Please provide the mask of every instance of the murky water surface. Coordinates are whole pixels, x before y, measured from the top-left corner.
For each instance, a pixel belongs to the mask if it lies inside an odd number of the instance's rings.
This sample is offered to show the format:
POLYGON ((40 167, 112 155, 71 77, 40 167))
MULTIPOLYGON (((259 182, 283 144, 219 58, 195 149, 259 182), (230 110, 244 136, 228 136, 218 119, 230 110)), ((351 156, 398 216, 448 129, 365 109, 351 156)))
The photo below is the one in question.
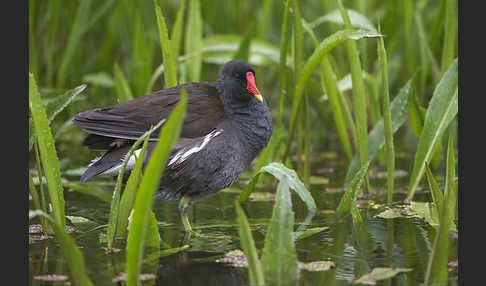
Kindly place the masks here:
MULTIPOLYGON (((298 241, 297 246, 298 261, 305 262, 331 260, 336 266, 328 271, 313 272, 301 270, 298 285, 351 285, 353 281, 377 267, 409 268, 413 270, 385 280, 378 281, 376 285, 422 285, 435 232, 433 228, 421 219, 412 218, 383 219, 374 217, 378 212, 375 206, 385 202, 385 195, 373 195, 370 200, 360 200, 360 211, 365 221, 364 228, 356 228, 349 217, 338 221, 334 212, 343 193, 342 186, 346 170, 345 165, 335 155, 313 164, 313 176, 318 176, 321 184, 311 185, 311 191, 318 207, 317 213, 313 216, 309 227, 328 226, 329 229, 298 241), (327 183, 321 178, 328 178, 327 183)), ((142 273, 149 274, 142 285, 248 285, 248 273, 246 268, 229 266, 215 261, 229 251, 240 248, 233 202, 239 194, 232 192, 221 192, 214 196, 203 199, 189 210, 192 226, 204 236, 191 238, 189 248, 181 252, 147 261, 143 266, 142 273)), ((67 215, 91 220, 78 225, 77 230, 71 234, 85 257, 89 277, 95 285, 118 285, 125 266, 125 242, 118 241, 115 246, 119 252, 107 253, 105 237, 107 223, 110 204, 93 196, 74 192, 65 192, 66 208, 67 215)), ((68 282, 48 282, 35 279, 37 275, 48 274, 69 275, 67 264, 55 239, 51 238, 29 243, 30 285, 63 285, 68 282)), ((177 205, 156 202, 154 208, 162 240, 162 249, 180 247, 185 243, 177 205)), ((251 201, 243 206, 253 230, 256 247, 261 251, 264 245, 264 239, 268 223, 271 216, 274 200, 251 201)), ((404 199, 409 176, 405 170, 410 169, 410 157, 398 157, 395 201, 404 199)), ((294 196, 293 207, 297 229, 309 214, 304 203, 294 196)), ((373 169, 371 179, 374 192, 384 193, 383 182, 387 179, 380 177, 381 170, 373 169)), ((451 254, 449 261, 457 261, 457 238, 450 237, 451 254)), ((448 285, 457 285, 457 267, 451 265, 448 285)), ((418 192, 414 200, 430 200, 428 192, 424 190, 418 192)), ((257 192, 275 192, 275 186, 269 183, 267 187, 259 188, 257 192)), ((241 178, 235 188, 244 186, 245 180, 241 178)), ((148 249, 146 255, 154 254, 154 250, 148 249)), ((114 189, 107 185, 108 190, 114 189)))

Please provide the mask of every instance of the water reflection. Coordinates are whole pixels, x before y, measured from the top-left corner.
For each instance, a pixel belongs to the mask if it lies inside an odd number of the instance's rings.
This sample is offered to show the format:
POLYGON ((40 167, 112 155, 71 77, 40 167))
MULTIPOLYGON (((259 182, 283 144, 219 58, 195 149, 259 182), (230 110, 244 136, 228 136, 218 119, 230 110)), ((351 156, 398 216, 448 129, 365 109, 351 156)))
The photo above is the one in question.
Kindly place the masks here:
POLYGON ((205 285, 209 286, 214 285, 225 285, 232 286, 247 285, 246 274, 246 269, 236 267, 228 266, 224 264, 215 262, 215 253, 205 252, 184 251, 184 252, 166 257, 160 258, 157 273, 157 277, 155 285, 182 285, 186 286, 195 285, 205 285))

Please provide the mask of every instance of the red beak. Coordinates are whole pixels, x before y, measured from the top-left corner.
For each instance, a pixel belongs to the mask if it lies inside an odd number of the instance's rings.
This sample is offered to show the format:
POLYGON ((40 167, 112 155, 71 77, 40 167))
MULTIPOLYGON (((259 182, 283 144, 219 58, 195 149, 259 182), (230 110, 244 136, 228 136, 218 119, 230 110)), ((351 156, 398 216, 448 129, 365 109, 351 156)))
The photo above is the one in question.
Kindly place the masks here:
POLYGON ((256 83, 254 75, 252 72, 248 72, 246 73, 247 83, 247 89, 250 94, 251 94, 261 102, 263 102, 263 99, 261 94, 257 88, 256 85, 256 83))

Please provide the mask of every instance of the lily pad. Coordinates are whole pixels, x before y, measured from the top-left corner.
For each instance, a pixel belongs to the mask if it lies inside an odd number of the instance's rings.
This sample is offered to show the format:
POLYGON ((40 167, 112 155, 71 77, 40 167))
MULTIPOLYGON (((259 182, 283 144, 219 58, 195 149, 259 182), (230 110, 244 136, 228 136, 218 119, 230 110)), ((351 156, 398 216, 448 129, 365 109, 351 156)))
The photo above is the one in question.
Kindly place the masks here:
POLYGON ((307 263, 299 262, 299 268, 308 271, 325 271, 330 270, 330 269, 335 267, 335 263, 332 261, 316 261, 307 263))
POLYGON ((391 208, 384 211, 375 216, 376 217, 387 219, 401 218, 405 218, 418 217, 416 213, 411 209, 407 207, 394 207, 396 208, 391 208))
POLYGON ((353 280, 353 284, 375 285, 376 285, 376 281, 381 280, 388 279, 400 273, 412 271, 412 269, 408 268, 382 268, 378 267, 373 269, 371 273, 364 275, 358 279, 354 281, 353 280))

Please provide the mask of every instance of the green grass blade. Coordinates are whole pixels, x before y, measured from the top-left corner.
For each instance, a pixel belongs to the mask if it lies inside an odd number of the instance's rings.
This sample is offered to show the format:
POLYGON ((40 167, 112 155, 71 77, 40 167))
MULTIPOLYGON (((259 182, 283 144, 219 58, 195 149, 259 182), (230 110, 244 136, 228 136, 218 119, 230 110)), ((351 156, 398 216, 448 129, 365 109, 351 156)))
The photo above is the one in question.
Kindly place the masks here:
POLYGON ((165 21, 160 8, 156 0, 154 0, 156 14, 159 32, 160 41, 162 50, 162 55, 164 66, 164 81, 165 83, 164 88, 172 87, 177 85, 177 73, 176 58, 173 57, 173 47, 169 39, 167 25, 166 27, 165 21))
POLYGON ((242 60, 248 62, 251 42, 253 31, 250 29, 246 34, 240 43, 238 49, 234 54, 232 59, 235 60, 242 60))
POLYGON ((294 213, 292 210, 292 205, 291 196, 286 178, 279 181, 277 189, 277 196, 269 226, 265 238, 265 245, 262 256, 262 265, 267 285, 293 285, 297 279, 298 275, 297 258, 296 250, 294 242, 294 234, 293 230, 294 222, 294 213))
POLYGON ((268 35, 269 24, 271 24, 272 13, 274 8, 274 2, 276 1, 270 0, 264 0, 262 5, 262 9, 260 14, 260 18, 258 22, 259 23, 257 33, 258 37, 262 39, 263 39, 269 36, 268 35))
POLYGON ((371 162, 372 161, 368 161, 365 165, 362 166, 353 178, 350 183, 341 199, 336 211, 337 217, 343 217, 348 214, 349 214, 353 211, 353 219, 358 217, 356 215, 356 210, 352 210, 353 209, 353 205, 357 196, 359 190, 363 182, 371 162))
POLYGON ((238 232, 242 247, 248 262, 249 280, 250 284, 260 285, 264 285, 264 274, 261 267, 254 241, 250 228, 248 221, 244 212, 237 200, 234 203, 237 216, 238 232))
POLYGON ((458 82, 458 65, 456 59, 451 65, 449 69, 444 75, 438 84, 435 89, 427 110, 424 124, 415 156, 414 163, 409 185, 409 190, 407 195, 407 199, 411 200, 420 181, 424 172, 424 162, 429 161, 436 146, 446 128, 458 112, 458 92, 457 88, 458 82))
POLYGON ((284 8, 281 32, 281 39, 279 57, 279 72, 280 76, 279 78, 280 96, 278 114, 277 122, 277 126, 282 126, 283 122, 282 121, 285 99, 286 97, 290 95, 287 89, 287 54, 289 42, 288 40, 289 20, 289 10, 290 0, 286 0, 284 8))
MULTIPOLYGON (((394 133, 405 123, 407 116, 407 110, 408 100, 411 84, 410 80, 406 85, 401 88, 398 94, 390 104, 390 109, 392 125, 392 132, 394 133)), ((385 135, 383 119, 381 119, 369 134, 369 148, 368 159, 373 160, 378 152, 385 144, 385 135)), ((358 156, 354 156, 352 161, 348 168, 348 170, 345 179, 345 185, 349 184, 352 179, 358 171, 360 167, 358 156)))
POLYGON ((130 87, 127 80, 126 79, 121 68, 120 67, 117 62, 115 62, 113 68, 115 84, 115 88, 118 102, 122 102, 126 101, 131 100, 134 98, 130 87))
POLYGON ((453 136, 450 134, 447 153, 447 160, 446 189, 444 197, 444 203, 441 208, 439 227, 437 235, 435 237, 430 257, 428 263, 425 278, 425 285, 446 285, 448 278, 449 237, 449 230, 451 227, 457 201, 457 188, 454 181, 455 177, 455 165, 453 141, 453 136))
MULTIPOLYGON (((315 212, 317 208, 314 200, 311 194, 299 178, 294 170, 288 168, 282 164, 277 162, 273 162, 261 168, 258 173, 255 174, 250 181, 249 185, 254 186, 259 177, 260 173, 265 172, 270 173, 280 181, 285 180, 291 189, 293 189, 307 206, 310 212, 315 212)), ((246 202, 253 188, 246 188, 240 195, 237 202, 242 203, 246 202)))
POLYGON ((456 177, 455 169, 456 165, 455 157, 454 138, 454 133, 451 131, 449 135, 447 150, 446 171, 445 189, 445 193, 455 197, 450 199, 445 206, 449 209, 449 213, 452 219, 454 217, 455 213, 457 197, 457 186, 455 181, 456 177))
POLYGON ((160 133, 160 139, 150 158, 141 181, 140 186, 138 190, 128 236, 126 262, 127 286, 135 286, 139 277, 148 222, 154 195, 158 187, 167 160, 172 149, 179 137, 186 111, 187 101, 187 96, 185 90, 182 90, 180 103, 175 107, 166 123, 160 133))
POLYGON ((191 0, 189 5, 188 20, 185 37, 185 53, 187 57, 186 63, 186 67, 188 76, 188 82, 196 82, 201 80, 202 56, 202 48, 203 44, 202 39, 202 34, 203 30, 202 25, 202 18, 201 13, 200 0, 191 0))
POLYGON ((390 99, 388 83, 388 76, 387 57, 383 38, 378 38, 378 56, 381 69, 382 82, 383 86, 384 94, 382 98, 384 130, 385 136, 385 153, 387 165, 387 171, 388 175, 387 184, 387 203, 391 203, 393 199, 394 185, 395 159, 394 145, 393 136, 392 123, 390 107, 390 99))
POLYGON ((155 49, 155 40, 150 36, 147 41, 145 36, 143 22, 139 12, 137 10, 136 14, 134 26, 131 56, 131 60, 130 67, 131 65, 130 77, 131 86, 134 94, 138 97, 144 94, 146 87, 151 77, 153 61, 155 49))
MULTIPOLYGON (((74 98, 82 92, 86 88, 86 84, 83 84, 75 88, 67 91, 63 94, 58 96, 52 101, 48 102, 45 106, 45 110, 48 121, 48 124, 51 124, 55 117, 66 108, 69 104, 73 102, 74 98)), ((35 136, 35 134, 31 120, 29 117, 29 151, 32 148, 35 136)))
POLYGON ((58 158, 56 153, 55 144, 44 107, 41 100, 33 74, 29 72, 29 106, 37 139, 44 172, 47 182, 49 195, 52 206, 52 210, 54 218, 57 224, 64 228, 65 224, 64 198, 58 158))
POLYGON ((57 87, 61 89, 64 85, 69 73, 69 69, 74 57, 76 49, 77 49, 82 37, 86 31, 86 26, 89 21, 90 17, 92 0, 85 0, 80 2, 76 11, 76 15, 72 24, 72 28, 71 28, 63 54, 61 58, 61 62, 59 68, 57 72, 57 87))
MULTIPOLYGON (((165 120, 166 119, 162 119, 159 123, 146 132, 133 144, 131 148, 127 154, 124 158, 120 169, 118 175, 113 194, 110 209, 107 232, 107 247, 111 251, 114 240, 116 229, 118 218, 119 220, 120 201, 122 181, 124 176, 126 167, 128 162, 133 155, 135 151, 138 147, 144 140, 149 138, 151 133, 162 125, 165 120)), ((124 214, 130 211, 125 209, 123 211, 124 214)), ((126 207, 126 205, 123 206, 126 207)))
POLYGON ((176 65, 176 72, 177 74, 178 59, 179 59, 181 43, 183 29, 184 23, 184 16, 186 8, 186 0, 182 0, 180 6, 179 10, 178 10, 175 22, 173 27, 172 32, 170 39, 171 45, 172 47, 171 51, 171 55, 175 65, 176 65))
POLYGON ((434 176, 427 162, 425 162, 425 170, 430 190, 431 196, 437 211, 437 214, 440 214, 444 199, 444 195, 441 190, 439 185, 434 176))
POLYGON ((456 17, 454 9, 455 5, 454 6, 455 1, 450 0, 446 0, 447 4, 446 5, 446 13, 444 29, 444 43, 442 52, 441 65, 441 74, 443 74, 447 71, 454 60, 455 54, 455 46, 457 41, 456 36, 456 17))
MULTIPOLYGON (((41 210, 45 212, 46 212, 46 210, 45 205, 41 205, 39 198, 39 196, 36 188, 30 171, 29 171, 28 175, 29 179, 29 194, 31 195, 34 206, 37 210, 41 210)), ((49 229, 46 219, 43 216, 40 220, 42 227, 43 232, 46 234, 48 233, 49 229)))
MULTIPOLYGON (((372 31, 377 32, 376 28, 370 20, 363 15, 354 10, 350 9, 346 9, 348 12, 349 17, 352 27, 364 29, 372 31)), ((340 12, 338 9, 337 9, 325 15, 319 17, 310 23, 310 28, 315 28, 324 23, 334 23, 344 25, 344 22, 340 12)))
POLYGON ((85 262, 83 256, 81 252, 74 242, 74 240, 65 232, 65 227, 57 223, 56 220, 42 211, 38 210, 34 211, 29 211, 29 220, 36 216, 41 216, 47 218, 50 222, 55 234, 57 240, 61 246, 64 257, 69 267, 70 273, 71 278, 74 285, 85 285, 89 286, 94 284, 89 280, 85 266, 85 262))
POLYGON ((125 237, 126 233, 126 229, 128 224, 128 218, 133 206, 136 196, 136 191, 142 175, 142 168, 145 155, 148 144, 148 140, 150 136, 146 136, 143 145, 142 149, 139 156, 136 161, 135 165, 128 179, 123 193, 121 197, 120 204, 119 213, 117 218, 116 229, 116 237, 125 237))
POLYGON ((147 232, 145 240, 145 246, 153 248, 160 249, 161 239, 155 214, 151 210, 149 213, 149 219, 147 228, 147 232))
POLYGON ((345 30, 341 30, 324 39, 314 51, 312 55, 307 60, 298 80, 294 95, 296 102, 296 104, 292 106, 290 117, 289 132, 289 139, 287 145, 287 151, 284 153, 288 154, 297 119, 298 109, 302 100, 303 91, 306 85, 306 83, 315 67, 319 64, 324 56, 340 43, 347 40, 357 40, 368 37, 377 37, 381 35, 363 30, 346 29, 345 30))
MULTIPOLYGON (((340 102, 338 96, 342 96, 338 89, 336 79, 327 55, 322 58, 320 65, 320 75, 321 83, 322 87, 328 96, 329 101, 340 140, 341 140, 346 156, 350 162, 352 158, 352 152, 351 145, 347 133, 346 126, 340 102)), ((303 27, 308 34, 311 38, 316 48, 319 44, 316 37, 309 24, 303 21, 303 27)))
MULTIPOLYGON (((355 117, 358 138, 360 165, 363 166, 368 160, 368 138, 367 125, 366 102, 366 93, 362 72, 361 64, 356 43, 352 41, 349 41, 345 43, 348 56, 348 60, 351 68, 353 91, 353 109, 355 117)), ((351 22, 348 14, 343 5, 341 0, 336 0, 343 20, 347 29, 351 28, 351 22)))

